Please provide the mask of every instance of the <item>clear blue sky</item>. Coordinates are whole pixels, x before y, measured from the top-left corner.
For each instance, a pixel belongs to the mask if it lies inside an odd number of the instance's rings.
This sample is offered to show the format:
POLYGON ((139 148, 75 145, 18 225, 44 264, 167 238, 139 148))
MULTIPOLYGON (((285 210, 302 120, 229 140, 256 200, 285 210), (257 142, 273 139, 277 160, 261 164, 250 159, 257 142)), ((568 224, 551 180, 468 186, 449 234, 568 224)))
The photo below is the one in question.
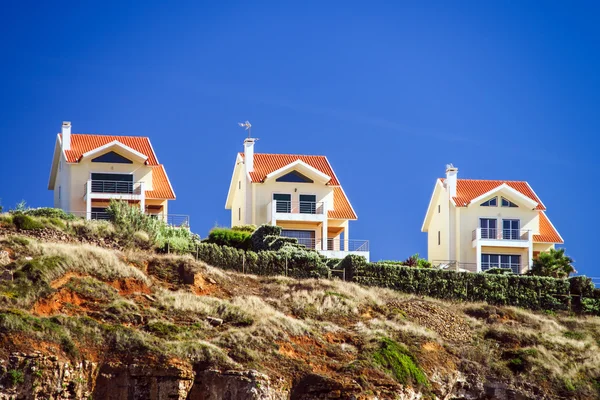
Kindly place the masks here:
POLYGON ((459 177, 527 180, 548 207, 548 215, 565 239, 567 252, 575 258, 578 271, 599 277, 597 249, 600 215, 595 204, 600 195, 597 184, 600 117, 600 12, 593 3, 487 2, 418 2, 390 5, 373 3, 269 2, 168 2, 20 2, 4 3, 0 47, 0 107, 2 204, 9 209, 23 198, 32 206, 52 206, 52 193, 46 189, 55 137, 63 120, 72 120, 74 132, 149 136, 173 183, 178 197, 169 211, 191 215, 192 229, 204 236, 212 226, 230 222, 224 205, 236 153, 241 150, 245 133, 236 122, 251 120, 258 152, 327 154, 360 218, 349 231, 354 239, 370 239, 373 259, 402 259, 415 252, 426 253, 426 235, 419 232, 435 179, 443 175, 446 162, 459 166, 459 177))

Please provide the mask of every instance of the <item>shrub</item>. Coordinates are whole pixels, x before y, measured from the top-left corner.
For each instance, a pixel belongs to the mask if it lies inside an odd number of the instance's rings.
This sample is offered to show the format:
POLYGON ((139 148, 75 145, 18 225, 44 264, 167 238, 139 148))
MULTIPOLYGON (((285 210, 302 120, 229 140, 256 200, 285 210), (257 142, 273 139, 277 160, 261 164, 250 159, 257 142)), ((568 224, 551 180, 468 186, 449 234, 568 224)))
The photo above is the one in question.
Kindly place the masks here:
POLYGON ((24 383, 24 375, 22 371, 20 371, 12 369, 8 371, 8 375, 12 386, 16 386, 16 385, 24 383))
POLYGON ((255 225, 249 224, 251 225, 243 225, 233 226, 231 229, 235 231, 246 232, 251 234, 257 229, 256 225, 255 225))
POLYGON ((485 271, 484 272, 484 273, 494 275, 509 275, 513 274, 513 271, 509 268, 491 268, 485 271))
POLYGON ((430 386, 427 377, 417 364, 415 359, 406 348, 388 338, 382 338, 379 343, 379 348, 374 352, 373 357, 375 362, 391 373, 400 384, 414 384, 424 386, 430 386))
POLYGON ((252 233, 247 231, 241 230, 222 228, 213 228, 209 233, 209 235, 205 242, 212 243, 222 246, 227 246, 249 251, 252 247, 252 241, 251 239, 252 233))
POLYGON ((405 260, 405 261, 401 262, 401 265, 404 265, 409 267, 426 268, 431 268, 431 263, 429 262, 425 259, 420 257, 418 253, 416 253, 405 260))
POLYGON ((541 252, 537 258, 533 262, 532 270, 530 271, 531 275, 542 276, 547 276, 557 278, 567 278, 571 274, 577 272, 572 265, 573 259, 565 254, 565 249, 551 249, 547 252, 541 252))
POLYGON ((22 212, 26 215, 37 217, 56 218, 63 220, 67 220, 68 221, 78 219, 74 214, 68 213, 61 209, 55 208, 37 208, 33 209, 28 209, 22 212))
POLYGON ((253 232, 251 237, 252 245, 252 250, 256 252, 265 250, 269 250, 268 243, 264 242, 267 236, 280 236, 281 234, 282 228, 277 226, 269 225, 265 224, 260 226, 253 232))
POLYGON ((42 223, 36 219, 24 214, 20 213, 16 213, 13 217, 13 223, 18 229, 23 230, 38 230, 44 227, 42 223))

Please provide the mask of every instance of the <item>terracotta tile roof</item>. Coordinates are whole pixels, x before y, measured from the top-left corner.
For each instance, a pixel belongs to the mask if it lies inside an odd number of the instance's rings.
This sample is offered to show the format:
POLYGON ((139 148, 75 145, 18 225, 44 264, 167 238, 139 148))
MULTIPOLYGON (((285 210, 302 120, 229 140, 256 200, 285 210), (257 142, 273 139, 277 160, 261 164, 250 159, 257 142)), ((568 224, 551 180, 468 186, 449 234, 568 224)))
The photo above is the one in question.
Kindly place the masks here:
MULTIPOLYGON (((148 137, 117 136, 109 135, 87 134, 71 134, 71 149, 64 152, 68 162, 73 163, 78 161, 82 154, 95 149, 116 140, 125 145, 132 148, 148 157, 148 165, 158 165, 158 160, 153 150, 148 137)), ((58 134, 60 135, 62 141, 62 134, 58 134)))
MULTIPOLYGON (((328 217, 334 219, 347 219, 356 220, 357 216, 353 209, 338 180, 329 162, 325 156, 310 155, 272 154, 258 153, 254 153, 254 171, 250 173, 253 183, 261 183, 268 174, 286 166, 298 160, 300 160, 323 173, 331 177, 327 185, 334 187, 334 210, 328 210, 328 217)), ((239 153, 243 160, 244 153, 239 153)))
MULTIPOLYGON (((330 164, 325 156, 306 155, 276 154, 254 153, 254 171, 250 173, 253 182, 262 182, 268 174, 298 160, 300 160, 331 177, 328 185, 339 186, 340 184, 336 177, 330 164)), ((244 154, 240 153, 241 157, 244 158, 244 154)))
POLYGON ((152 168, 152 178, 153 190, 149 191, 145 191, 147 198, 152 199, 165 199, 174 200, 176 197, 168 178, 165 170, 163 165, 159 165, 152 168))
MULTIPOLYGON (((466 179, 457 179, 457 196, 453 198, 458 208, 459 207, 464 207, 469 204, 474 199, 504 184, 505 184, 538 203, 537 210, 545 210, 546 208, 533 191, 527 182, 523 181, 484 180, 466 179)), ((443 184, 445 180, 444 178, 440 178, 443 184)))
POLYGON ((539 227, 540 235, 533 235, 533 242, 552 243, 556 243, 560 244, 564 243, 563 239, 561 238, 559 234, 553 226, 544 212, 540 210, 539 215, 539 227))
POLYGON ((356 220, 357 216, 351 206, 347 197, 344 193, 341 187, 334 187, 334 210, 328 210, 328 217, 334 219, 349 219, 356 220))

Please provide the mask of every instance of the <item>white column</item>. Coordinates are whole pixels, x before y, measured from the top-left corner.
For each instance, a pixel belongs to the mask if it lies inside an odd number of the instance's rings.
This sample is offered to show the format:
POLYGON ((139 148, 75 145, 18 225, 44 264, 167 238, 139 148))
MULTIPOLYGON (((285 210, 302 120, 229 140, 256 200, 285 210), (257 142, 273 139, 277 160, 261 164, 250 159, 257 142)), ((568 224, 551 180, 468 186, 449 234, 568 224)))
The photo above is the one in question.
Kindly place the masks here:
POLYGON ((145 213, 145 193, 144 182, 140 182, 140 194, 141 196, 140 201, 140 205, 142 213, 145 213))
POLYGON ((345 251, 349 251, 349 221, 347 220, 344 224, 344 249, 345 251))
POLYGON ((528 251, 528 259, 527 263, 528 267, 528 270, 532 270, 531 269, 533 265, 533 243, 532 239, 533 235, 532 234, 532 230, 528 231, 528 244, 529 242, 528 251))
POLYGON ((276 201, 274 200, 272 201, 271 202, 271 221, 271 225, 275 226, 276 224, 276 201))
POLYGON ((86 187, 86 219, 89 220, 91 219, 91 191, 92 181, 88 179, 86 187))
POLYGON ((481 245, 479 241, 478 240, 476 247, 476 256, 477 272, 481 272, 482 271, 481 258, 481 245))
POLYGON ((327 251, 328 249, 328 222, 326 217, 323 221, 322 226, 322 238, 321 236, 322 242, 322 250, 327 251))

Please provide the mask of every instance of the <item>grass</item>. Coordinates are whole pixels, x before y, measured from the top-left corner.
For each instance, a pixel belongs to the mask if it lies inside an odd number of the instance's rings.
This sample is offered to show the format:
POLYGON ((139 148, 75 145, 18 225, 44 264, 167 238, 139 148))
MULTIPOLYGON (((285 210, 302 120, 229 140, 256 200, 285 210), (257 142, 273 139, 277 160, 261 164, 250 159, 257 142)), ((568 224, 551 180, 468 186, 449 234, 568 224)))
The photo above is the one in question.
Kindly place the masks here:
POLYGON ((417 364, 413 355, 403 346, 388 338, 382 338, 379 343, 378 347, 373 354, 373 358, 375 362, 393 375, 400 384, 409 384, 425 386, 429 386, 429 381, 424 373, 417 364))

